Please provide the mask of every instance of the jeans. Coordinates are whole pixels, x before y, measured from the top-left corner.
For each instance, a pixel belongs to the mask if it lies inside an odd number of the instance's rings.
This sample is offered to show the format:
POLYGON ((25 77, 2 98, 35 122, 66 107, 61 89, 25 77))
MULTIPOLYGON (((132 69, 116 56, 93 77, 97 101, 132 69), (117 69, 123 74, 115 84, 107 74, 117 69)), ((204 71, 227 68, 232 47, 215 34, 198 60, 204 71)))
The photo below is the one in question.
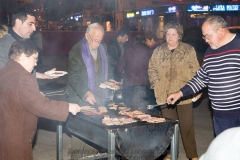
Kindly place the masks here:
POLYGON ((231 128, 236 127, 240 127, 240 116, 235 118, 220 118, 213 116, 214 128, 214 129, 216 136, 218 135, 225 130, 231 128))

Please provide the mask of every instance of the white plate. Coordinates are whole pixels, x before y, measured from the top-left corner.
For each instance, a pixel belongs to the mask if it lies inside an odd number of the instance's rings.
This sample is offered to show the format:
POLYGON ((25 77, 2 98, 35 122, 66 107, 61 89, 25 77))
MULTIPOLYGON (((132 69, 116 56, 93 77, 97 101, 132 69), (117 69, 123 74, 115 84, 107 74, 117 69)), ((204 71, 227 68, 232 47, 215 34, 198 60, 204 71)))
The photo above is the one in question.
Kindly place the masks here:
POLYGON ((117 99, 123 99, 122 94, 118 94, 116 95, 117 99))
POLYGON ((44 73, 49 76, 54 76, 52 77, 57 76, 63 76, 68 73, 65 71, 48 71, 44 73))

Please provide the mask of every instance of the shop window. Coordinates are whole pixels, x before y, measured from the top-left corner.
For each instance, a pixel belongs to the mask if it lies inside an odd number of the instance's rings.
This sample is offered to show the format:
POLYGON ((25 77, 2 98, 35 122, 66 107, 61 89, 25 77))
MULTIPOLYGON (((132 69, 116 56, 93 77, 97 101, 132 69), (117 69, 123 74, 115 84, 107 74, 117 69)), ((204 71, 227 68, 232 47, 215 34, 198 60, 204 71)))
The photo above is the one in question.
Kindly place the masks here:
POLYGON ((190 14, 190 26, 201 26, 203 23, 205 19, 208 15, 208 13, 196 13, 198 14, 194 13, 196 14, 190 14))
POLYGON ((163 33, 164 27, 164 16, 160 16, 157 18, 159 18, 158 22, 159 20, 159 23, 157 31, 157 36, 159 39, 163 39, 164 37, 163 33))
POLYGON ((208 15, 208 13, 202 13, 198 14, 190 14, 190 18, 206 18, 208 15))

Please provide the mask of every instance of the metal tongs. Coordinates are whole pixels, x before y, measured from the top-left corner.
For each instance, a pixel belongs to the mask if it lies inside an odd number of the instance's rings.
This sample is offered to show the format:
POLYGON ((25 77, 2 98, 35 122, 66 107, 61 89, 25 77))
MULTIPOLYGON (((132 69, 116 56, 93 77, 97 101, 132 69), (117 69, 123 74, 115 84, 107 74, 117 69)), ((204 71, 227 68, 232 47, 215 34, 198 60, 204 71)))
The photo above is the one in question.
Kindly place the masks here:
POLYGON ((160 103, 155 105, 147 105, 147 109, 153 109, 154 107, 161 106, 167 104, 167 102, 162 102, 164 103, 160 103))
POLYGON ((68 95, 69 93, 67 89, 62 90, 56 91, 45 93, 43 94, 47 97, 54 96, 64 95, 68 95))

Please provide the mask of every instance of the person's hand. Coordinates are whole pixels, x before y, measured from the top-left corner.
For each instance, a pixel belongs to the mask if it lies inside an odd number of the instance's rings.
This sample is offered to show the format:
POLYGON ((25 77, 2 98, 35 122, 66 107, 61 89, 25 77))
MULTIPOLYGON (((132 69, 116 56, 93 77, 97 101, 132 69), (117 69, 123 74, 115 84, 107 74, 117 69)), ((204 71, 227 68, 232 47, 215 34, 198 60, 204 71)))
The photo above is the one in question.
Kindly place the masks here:
POLYGON ((193 99, 191 100, 194 102, 196 102, 202 95, 202 93, 197 93, 199 94, 195 94, 193 99))
POLYGON ((76 104, 72 103, 69 103, 69 112, 73 114, 74 115, 75 115, 79 112, 81 111, 80 106, 76 104))
POLYGON ((180 91, 173 93, 168 96, 167 99, 167 103, 172 105, 183 96, 182 92, 180 91))
POLYGON ((96 103, 95 97, 94 96, 92 92, 88 91, 85 96, 85 98, 86 96, 85 101, 92 105, 95 103, 96 103))
POLYGON ((39 93, 41 94, 45 97, 44 93, 42 92, 39 93))
MULTIPOLYGON (((41 79, 52 79, 59 78, 59 76, 49 76, 43 73, 36 72, 36 78, 41 79)), ((52 69, 48 71, 54 71, 57 69, 55 68, 52 69)))
POLYGON ((119 82, 117 82, 117 81, 113 79, 109 79, 109 82, 112 82, 116 84, 119 84, 119 82))
POLYGON ((49 76, 47 75, 42 73, 36 72, 36 78, 41 79, 52 79, 57 78, 59 77, 55 77, 49 76))

